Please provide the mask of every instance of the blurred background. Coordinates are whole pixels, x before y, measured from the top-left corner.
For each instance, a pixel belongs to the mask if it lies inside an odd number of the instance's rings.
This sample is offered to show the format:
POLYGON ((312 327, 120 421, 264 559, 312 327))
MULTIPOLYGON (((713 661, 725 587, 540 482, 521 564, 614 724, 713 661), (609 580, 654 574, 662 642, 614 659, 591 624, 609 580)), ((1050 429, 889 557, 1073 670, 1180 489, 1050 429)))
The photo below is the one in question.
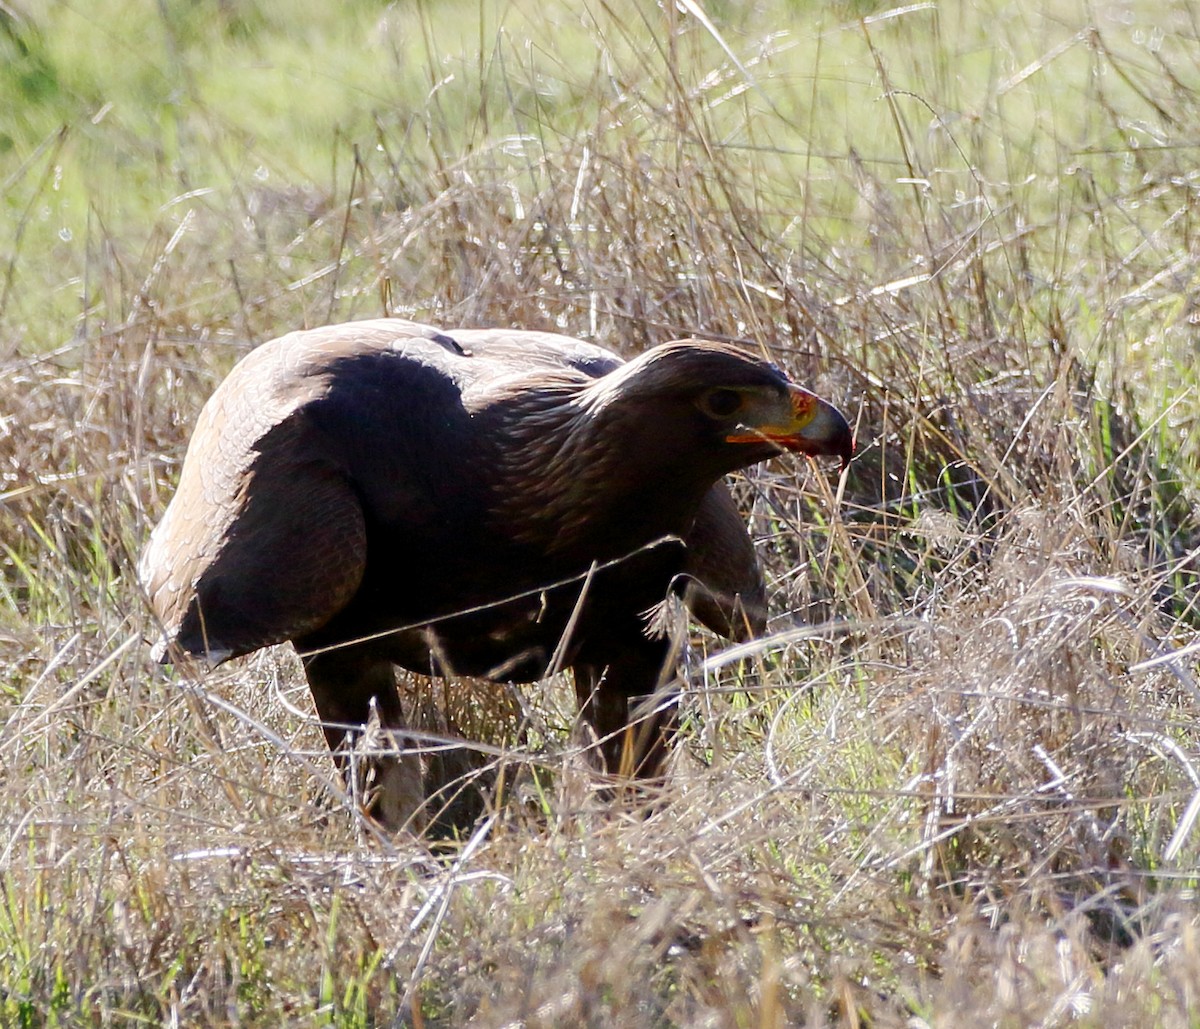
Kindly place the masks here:
POLYGON ((1196 592, 1200 306, 1200 7, 1191 0, 980 0, 915 4, 613 0, 349 0, 0 0, 0 1020, 5 1024, 648 1026, 1187 1024, 1196 1021, 1199 771, 1196 592), (252 346, 294 328, 385 314, 452 326, 503 325, 568 332, 630 354, 680 335, 742 340, 839 405, 857 426, 858 452, 847 476, 787 458, 732 480, 769 574, 769 637, 733 653, 697 631, 685 665, 686 727, 666 804, 637 818, 604 804, 573 744, 571 687, 555 680, 519 693, 468 682, 410 683, 413 704, 437 731, 485 743, 487 817, 431 853, 421 840, 380 841, 340 798, 295 657, 275 650, 197 676, 154 667, 144 641, 154 635, 132 567, 171 493, 200 404, 252 346))

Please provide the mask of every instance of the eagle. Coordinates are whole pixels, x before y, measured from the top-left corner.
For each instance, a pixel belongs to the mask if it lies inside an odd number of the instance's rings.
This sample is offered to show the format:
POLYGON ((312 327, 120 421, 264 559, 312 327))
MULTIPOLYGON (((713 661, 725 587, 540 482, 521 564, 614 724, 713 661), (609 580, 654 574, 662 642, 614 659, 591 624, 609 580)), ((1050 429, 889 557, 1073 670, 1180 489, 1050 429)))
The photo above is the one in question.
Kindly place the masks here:
MULTIPOLYGON (((202 408, 182 465, 178 487, 139 562, 140 579, 162 632, 155 654, 164 663, 190 656, 214 664, 288 641, 298 651, 330 749, 343 771, 374 710, 382 726, 402 736, 406 726, 394 669, 523 683, 570 668, 582 716, 596 734, 600 756, 610 773, 660 775, 671 735, 671 641, 652 627, 652 615, 671 595, 681 596, 701 623, 732 640, 749 639, 765 626, 765 589, 753 545, 724 481, 726 474, 788 451, 849 461, 855 444, 843 414, 760 356, 724 342, 683 339, 653 347, 628 361, 597 345, 553 333, 496 328, 448 330, 387 317, 295 331, 258 346, 236 365, 202 408)), ((420 824, 420 772, 414 756, 394 753, 370 758, 376 787, 368 811, 387 828, 420 824)))

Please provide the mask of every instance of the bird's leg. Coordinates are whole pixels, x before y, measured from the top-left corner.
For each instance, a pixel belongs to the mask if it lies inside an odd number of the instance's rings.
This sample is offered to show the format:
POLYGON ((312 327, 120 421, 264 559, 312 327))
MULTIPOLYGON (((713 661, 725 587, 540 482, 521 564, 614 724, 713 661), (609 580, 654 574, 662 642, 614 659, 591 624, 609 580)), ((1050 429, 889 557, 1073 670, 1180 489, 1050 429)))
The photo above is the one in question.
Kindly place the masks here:
MULTIPOLYGON (((327 742, 338 766, 349 785, 353 788, 353 749, 362 737, 370 719, 373 702, 381 727, 395 732, 397 744, 406 725, 391 663, 352 647, 341 647, 305 656, 301 647, 296 648, 301 651, 305 671, 327 742)), ((367 802, 366 811, 386 828, 395 832, 405 827, 418 832, 423 828, 423 805, 422 770, 417 754, 405 753, 369 754, 366 758, 367 780, 373 787, 367 802)))
POLYGON ((607 665, 577 663, 574 668, 575 689, 583 717, 596 732, 606 768, 610 773, 651 779, 662 774, 677 724, 677 708, 671 692, 660 688, 671 669, 664 669, 671 650, 667 641, 649 640, 642 637, 635 646, 621 650, 607 665))

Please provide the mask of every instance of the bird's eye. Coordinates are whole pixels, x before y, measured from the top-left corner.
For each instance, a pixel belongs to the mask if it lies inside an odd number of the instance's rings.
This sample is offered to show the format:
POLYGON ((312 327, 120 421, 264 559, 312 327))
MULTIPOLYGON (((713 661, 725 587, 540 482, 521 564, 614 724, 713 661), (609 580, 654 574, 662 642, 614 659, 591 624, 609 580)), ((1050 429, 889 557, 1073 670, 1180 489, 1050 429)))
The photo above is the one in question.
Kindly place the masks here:
POLYGON ((699 406, 706 415, 717 418, 728 418, 741 409, 744 403, 744 396, 737 390, 725 388, 718 388, 708 392, 700 398, 699 406))

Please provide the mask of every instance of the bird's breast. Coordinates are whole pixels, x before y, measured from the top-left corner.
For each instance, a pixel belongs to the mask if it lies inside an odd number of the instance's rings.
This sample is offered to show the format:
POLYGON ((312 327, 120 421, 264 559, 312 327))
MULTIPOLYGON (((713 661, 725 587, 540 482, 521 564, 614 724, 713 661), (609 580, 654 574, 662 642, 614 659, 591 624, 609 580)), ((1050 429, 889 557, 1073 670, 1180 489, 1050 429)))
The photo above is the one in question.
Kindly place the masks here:
POLYGON ((423 569, 422 595, 417 604, 410 584, 399 590, 396 584, 415 580, 382 578, 375 563, 356 601, 323 633, 322 646, 340 641, 335 637, 375 637, 375 647, 393 662, 414 672, 472 676, 515 682, 531 681, 571 664, 587 642, 641 630, 643 614, 665 598, 684 563, 684 546, 674 539, 621 559, 574 568, 522 566, 515 558, 509 564, 475 564, 473 576, 465 567, 423 569))

